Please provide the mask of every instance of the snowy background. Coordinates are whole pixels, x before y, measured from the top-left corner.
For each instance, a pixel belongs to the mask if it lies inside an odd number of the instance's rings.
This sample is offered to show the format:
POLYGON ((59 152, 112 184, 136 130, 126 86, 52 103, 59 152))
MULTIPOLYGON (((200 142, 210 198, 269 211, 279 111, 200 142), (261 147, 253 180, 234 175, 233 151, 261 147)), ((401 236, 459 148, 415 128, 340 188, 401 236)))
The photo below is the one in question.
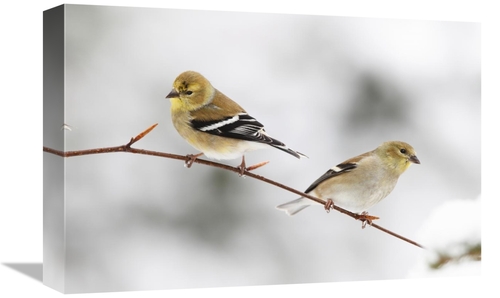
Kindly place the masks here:
MULTIPOLYGON (((297 160, 277 149, 248 153, 246 163, 271 162, 256 173, 302 190, 330 167, 350 157, 373 149, 385 140, 403 140, 413 145, 422 164, 413 166, 403 175, 393 193, 369 212, 382 218, 377 223, 411 239, 427 241, 423 229, 435 209, 450 201, 473 201, 481 194, 480 109, 480 24, 474 23, 393 20, 358 18, 85 6, 69 6, 66 11, 66 105, 65 122, 73 128, 66 133, 66 151, 120 145, 154 123, 159 123, 157 128, 137 144, 138 148, 184 154, 195 152, 176 132, 171 123, 167 95, 176 76, 184 70, 195 70, 206 76, 214 86, 239 103, 252 115, 266 125, 268 132, 291 147, 308 155, 310 160, 297 160)), ((295 195, 248 178, 242 179, 235 174, 195 164, 191 169, 184 169, 182 162, 154 157, 116 153, 67 159, 67 291, 105 291, 365 280, 400 279, 422 275, 422 253, 420 249, 371 228, 361 230, 361 224, 337 212, 326 213, 320 208, 309 208, 291 218, 273 208, 279 204, 294 199, 295 195)), ((55 123, 53 129, 59 131, 61 124, 55 123)), ((226 162, 237 166, 239 160, 226 162)))

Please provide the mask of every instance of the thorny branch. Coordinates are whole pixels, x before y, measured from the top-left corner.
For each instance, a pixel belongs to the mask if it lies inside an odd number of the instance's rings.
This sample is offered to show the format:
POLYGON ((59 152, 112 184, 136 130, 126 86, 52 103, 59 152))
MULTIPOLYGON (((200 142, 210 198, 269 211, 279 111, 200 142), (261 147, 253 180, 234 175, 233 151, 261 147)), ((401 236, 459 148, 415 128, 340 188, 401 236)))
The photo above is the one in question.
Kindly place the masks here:
MULTIPOLYGON (((132 148, 131 146, 142 138, 157 126, 157 123, 150 127, 135 137, 132 138, 127 144, 119 146, 82 150, 64 152, 43 146, 43 151, 63 157, 70 157, 94 154, 117 152, 126 152, 139 154, 156 156, 173 159, 182 160, 186 162, 190 162, 190 157, 186 156, 161 152, 132 148)), ((367 222, 370 226, 418 247, 423 248, 419 243, 397 234, 374 223, 372 221, 379 218, 365 214, 357 214, 344 209, 333 204, 330 208, 334 209, 355 219, 363 222, 363 228, 367 222)), ((325 201, 265 177, 249 172, 267 163, 267 162, 245 168, 244 175, 267 183, 278 187, 321 204, 331 206, 325 201)), ((230 171, 240 174, 242 169, 207 160, 197 158, 193 162, 230 171)))

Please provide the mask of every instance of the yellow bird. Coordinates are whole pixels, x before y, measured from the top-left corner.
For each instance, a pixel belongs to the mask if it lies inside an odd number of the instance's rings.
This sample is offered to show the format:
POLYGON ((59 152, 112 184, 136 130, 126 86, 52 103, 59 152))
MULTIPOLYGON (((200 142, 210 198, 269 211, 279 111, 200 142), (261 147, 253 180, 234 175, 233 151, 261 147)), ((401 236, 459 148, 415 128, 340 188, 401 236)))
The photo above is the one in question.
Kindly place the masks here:
POLYGON ((300 159, 307 156, 289 148, 282 142, 269 136, 264 130, 264 126, 249 114, 235 102, 213 87, 205 77, 195 71, 187 71, 180 74, 173 83, 173 90, 165 97, 171 100, 171 115, 174 126, 180 135, 190 144, 202 153, 194 155, 188 155, 191 159, 186 163, 189 168, 196 158, 204 154, 207 157, 220 160, 231 159, 242 157, 242 161, 239 167, 242 175, 246 169, 244 155, 248 151, 272 147, 279 149, 300 159))
MULTIPOLYGON (((421 164, 413 147, 405 142, 397 141, 391 141, 383 143, 374 150, 349 159, 331 168, 308 187, 306 193, 326 201, 325 209, 329 210, 332 204, 355 213, 367 214, 367 210, 390 194, 394 188, 401 174, 405 172, 412 163, 421 164)), ((289 215, 293 215, 314 203, 320 204, 307 198, 302 197, 290 202, 277 206, 277 208, 284 211, 289 215)))

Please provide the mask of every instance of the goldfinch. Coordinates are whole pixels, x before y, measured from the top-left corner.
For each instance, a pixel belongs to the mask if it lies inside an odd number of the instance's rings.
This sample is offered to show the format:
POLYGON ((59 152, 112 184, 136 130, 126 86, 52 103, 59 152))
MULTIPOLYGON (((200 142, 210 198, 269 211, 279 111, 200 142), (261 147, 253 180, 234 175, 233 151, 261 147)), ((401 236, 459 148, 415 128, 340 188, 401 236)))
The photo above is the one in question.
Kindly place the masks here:
POLYGON ((180 74, 174 81, 172 91, 165 97, 171 100, 171 115, 174 126, 180 135, 190 144, 202 153, 194 155, 187 155, 191 158, 187 163, 188 168, 198 156, 204 155, 210 158, 222 160, 242 157, 242 162, 239 167, 242 174, 245 169, 244 154, 249 151, 272 147, 279 149, 297 158, 306 157, 305 155, 289 148, 283 143, 269 136, 264 130, 264 126, 249 114, 235 102, 213 87, 209 81, 199 73, 192 71, 187 71, 180 74))
MULTIPOLYGON (((383 143, 374 150, 349 159, 331 168, 308 187, 305 193, 319 198, 327 202, 325 209, 329 210, 332 203, 351 212, 365 214, 368 209, 389 195, 394 188, 401 174, 405 172, 412 163, 421 164, 413 147, 405 142, 397 141, 390 141, 383 143)), ((277 208, 284 211, 289 215, 293 215, 314 203, 320 204, 307 198, 302 197, 290 202, 277 206, 277 208)))

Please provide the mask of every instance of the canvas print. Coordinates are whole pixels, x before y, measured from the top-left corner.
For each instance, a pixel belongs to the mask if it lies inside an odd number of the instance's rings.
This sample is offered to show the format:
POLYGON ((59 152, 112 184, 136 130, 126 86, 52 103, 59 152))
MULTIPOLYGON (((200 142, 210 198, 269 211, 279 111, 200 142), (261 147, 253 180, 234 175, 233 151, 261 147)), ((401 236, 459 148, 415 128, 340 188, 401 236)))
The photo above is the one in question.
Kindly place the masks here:
POLYGON ((481 188, 480 119, 481 91, 480 23, 185 10, 81 5, 63 5, 44 11, 44 251, 43 280, 46 285, 64 293, 127 291, 380 280, 480 274, 481 255, 480 218, 481 188))

